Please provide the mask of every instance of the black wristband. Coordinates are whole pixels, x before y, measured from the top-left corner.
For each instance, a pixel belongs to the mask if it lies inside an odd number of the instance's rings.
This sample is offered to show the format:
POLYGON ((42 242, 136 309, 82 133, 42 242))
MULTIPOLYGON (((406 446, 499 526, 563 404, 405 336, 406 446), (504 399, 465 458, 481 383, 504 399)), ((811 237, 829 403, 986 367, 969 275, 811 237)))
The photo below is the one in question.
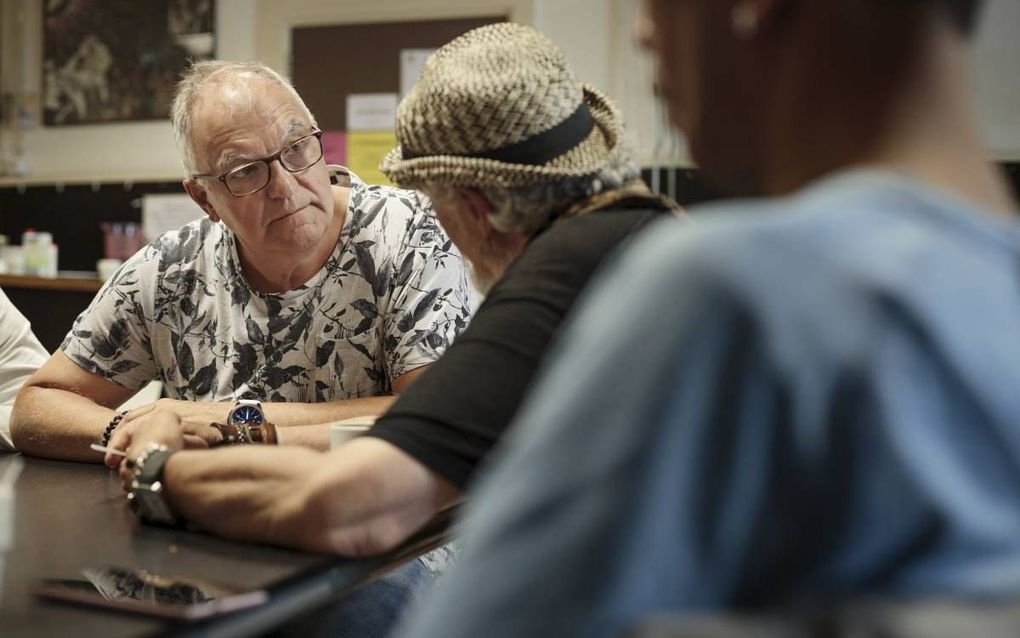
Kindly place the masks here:
POLYGON ((113 432, 127 413, 127 410, 116 413, 107 426, 101 438, 101 445, 104 447, 108 446, 111 437, 113 432))

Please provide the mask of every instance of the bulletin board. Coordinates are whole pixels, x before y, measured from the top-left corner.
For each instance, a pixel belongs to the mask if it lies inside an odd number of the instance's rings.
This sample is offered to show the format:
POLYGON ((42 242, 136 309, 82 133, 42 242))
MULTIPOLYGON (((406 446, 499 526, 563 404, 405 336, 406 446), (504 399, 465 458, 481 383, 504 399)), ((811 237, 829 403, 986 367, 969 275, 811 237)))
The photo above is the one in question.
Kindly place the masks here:
POLYGON ((327 162, 346 165, 367 183, 389 183, 377 169, 383 155, 396 144, 392 113, 401 92, 402 67, 405 72, 404 85, 410 61, 420 63, 422 56, 470 30, 484 25, 507 21, 505 16, 404 22, 365 23, 293 28, 291 33, 292 81, 314 115, 325 134, 323 139, 327 162))

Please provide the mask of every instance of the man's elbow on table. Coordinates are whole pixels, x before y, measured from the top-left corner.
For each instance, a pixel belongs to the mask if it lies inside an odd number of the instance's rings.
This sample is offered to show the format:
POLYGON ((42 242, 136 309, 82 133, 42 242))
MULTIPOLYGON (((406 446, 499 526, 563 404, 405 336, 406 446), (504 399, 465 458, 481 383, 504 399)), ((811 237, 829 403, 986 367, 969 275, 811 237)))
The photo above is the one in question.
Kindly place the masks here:
POLYGON ((44 453, 45 449, 39 445, 43 438, 38 430, 38 425, 41 408, 45 401, 46 388, 26 384, 18 393, 11 414, 9 425, 9 431, 12 442, 15 448, 23 453, 39 455, 44 453))

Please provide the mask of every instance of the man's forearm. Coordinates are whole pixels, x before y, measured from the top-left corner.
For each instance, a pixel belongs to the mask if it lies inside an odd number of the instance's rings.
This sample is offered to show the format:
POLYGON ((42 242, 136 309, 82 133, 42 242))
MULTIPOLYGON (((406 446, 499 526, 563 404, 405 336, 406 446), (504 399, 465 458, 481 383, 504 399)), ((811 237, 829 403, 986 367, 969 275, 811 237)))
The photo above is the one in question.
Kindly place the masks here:
POLYGON ((66 390, 34 386, 24 388, 19 394, 11 418, 11 435, 15 446, 18 450, 27 454, 67 460, 97 462, 102 460, 102 455, 89 449, 89 444, 98 441, 106 427, 116 412, 110 408, 98 404, 90 399, 66 390))
POLYGON ((283 448, 252 446, 239 446, 234 448, 177 452, 170 457, 164 467, 163 481, 165 492, 173 509, 187 520, 219 535, 240 540, 294 547, 314 551, 324 551, 307 529, 303 530, 301 523, 311 526, 314 522, 314 514, 305 508, 308 488, 323 454, 299 447, 283 448))
MULTIPOLYGON (((67 390, 37 386, 23 388, 19 394, 10 424, 12 441, 18 450, 28 454, 66 460, 97 462, 102 461, 102 455, 89 449, 89 444, 97 442, 116 412, 111 408, 100 405, 91 399, 67 390)), ((316 404, 296 403, 266 403, 264 407, 267 419, 279 426, 306 425, 365 415, 376 415, 384 412, 393 401, 393 396, 385 396, 316 404)), ((183 418, 204 422, 225 421, 232 403, 193 403, 189 408, 177 410, 183 418)), ((322 449, 328 446, 328 432, 323 428, 302 428, 292 436, 281 437, 283 443, 308 445, 322 449)))
MULTIPOLYGON (((315 404, 303 403, 263 403, 263 409, 267 420, 280 428, 277 435, 280 445, 298 445, 325 451, 329 449, 330 444, 328 422, 366 415, 376 416, 385 412, 394 400, 394 396, 385 396, 315 404)), ((217 417, 213 416, 209 421, 224 422, 225 416, 217 417)))
POLYGON ((164 468, 164 481, 171 506, 184 517, 217 534, 236 539, 346 555, 367 555, 390 549, 418 529, 441 506, 457 497, 456 491, 388 443, 374 439, 359 439, 327 454, 304 449, 246 446, 214 451, 186 451, 173 454, 164 468))
POLYGON ((263 403, 263 409, 267 419, 278 426, 284 427, 315 424, 367 415, 379 415, 386 411, 396 398, 393 396, 381 396, 320 403, 263 403))
POLYGON ((277 429, 278 444, 288 446, 302 446, 323 451, 329 450, 330 446, 329 424, 324 423, 312 425, 284 427, 277 429))
MULTIPOLYGON (((385 412, 395 400, 395 394, 399 394, 428 369, 429 365, 423 365, 405 372, 391 380, 393 395, 351 399, 319 403, 262 403, 267 420, 279 426, 285 427, 327 423, 327 422, 362 416, 378 416, 385 412)), ((325 440, 317 436, 310 440, 313 447, 319 447, 325 440)), ((301 442, 306 445, 310 443, 301 442)))
POLYGON ((359 437, 330 452, 326 457, 326 467, 331 469, 320 476, 312 496, 316 510, 323 514, 329 536, 327 542, 334 552, 350 556, 362 556, 376 554, 393 548, 419 529, 440 509, 460 499, 459 490, 400 449, 390 443, 374 437, 359 437), (337 498, 338 493, 351 498, 337 498))
MULTIPOLYGON (((323 422, 346 418, 350 415, 373 414, 384 409, 392 400, 391 396, 318 404, 296 403, 266 403, 263 407, 267 420, 277 426, 277 441, 283 445, 299 445, 325 450, 329 445, 328 428, 323 422)), ((176 425, 185 436, 184 445, 188 447, 204 447, 213 446, 222 441, 222 436, 210 428, 210 424, 226 422, 233 406, 232 402, 193 402, 166 398, 130 411, 110 439, 109 446, 116 449, 126 449, 131 445, 136 431, 147 429, 151 420, 164 413, 174 415, 176 425)), ((112 468, 119 464, 119 458, 111 454, 104 459, 112 468)))

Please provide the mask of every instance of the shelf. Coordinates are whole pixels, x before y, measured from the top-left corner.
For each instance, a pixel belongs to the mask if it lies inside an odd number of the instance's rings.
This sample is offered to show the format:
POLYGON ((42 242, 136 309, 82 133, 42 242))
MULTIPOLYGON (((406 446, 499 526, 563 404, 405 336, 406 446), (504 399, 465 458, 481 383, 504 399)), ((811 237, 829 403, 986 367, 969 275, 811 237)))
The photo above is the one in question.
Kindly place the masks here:
POLYGON ((57 278, 49 278, 32 276, 10 275, 0 275, 0 288, 20 288, 61 291, 96 293, 104 283, 97 279, 95 272, 70 271, 68 272, 61 272, 57 278))
POLYGON ((80 174, 56 176, 50 175, 0 176, 0 188, 51 186, 58 187, 88 185, 95 187, 111 184, 125 184, 179 182, 184 178, 183 172, 142 174, 133 176, 99 175, 80 174))

